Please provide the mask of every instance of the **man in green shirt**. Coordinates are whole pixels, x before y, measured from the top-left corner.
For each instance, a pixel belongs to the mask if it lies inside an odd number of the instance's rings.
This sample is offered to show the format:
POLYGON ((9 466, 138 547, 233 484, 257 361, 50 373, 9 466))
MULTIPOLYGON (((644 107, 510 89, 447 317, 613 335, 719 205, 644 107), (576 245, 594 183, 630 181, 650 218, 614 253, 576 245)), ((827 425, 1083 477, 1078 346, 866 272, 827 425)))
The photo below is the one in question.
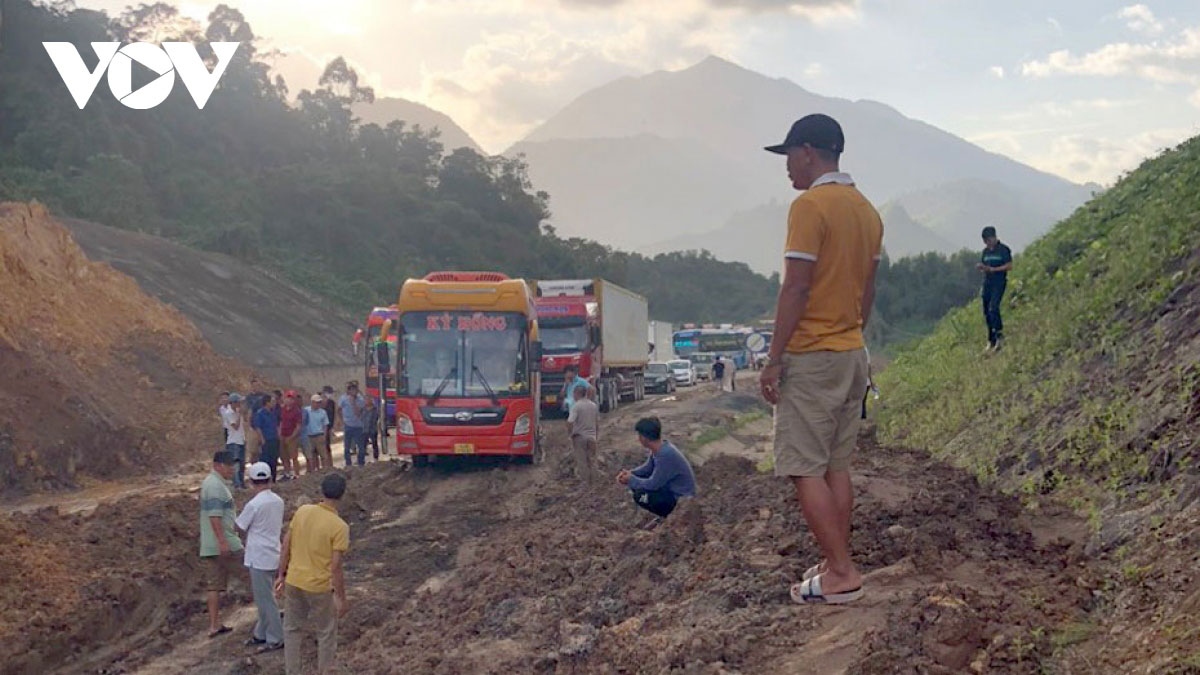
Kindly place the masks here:
POLYGON ((219 608, 220 594, 226 590, 230 576, 244 574, 242 556, 243 546, 235 528, 235 505, 228 483, 234 475, 238 458, 230 451, 220 451, 214 454, 212 471, 202 483, 199 499, 200 509, 200 555, 206 578, 207 603, 210 622, 209 638, 232 631, 229 627, 219 623, 219 608))

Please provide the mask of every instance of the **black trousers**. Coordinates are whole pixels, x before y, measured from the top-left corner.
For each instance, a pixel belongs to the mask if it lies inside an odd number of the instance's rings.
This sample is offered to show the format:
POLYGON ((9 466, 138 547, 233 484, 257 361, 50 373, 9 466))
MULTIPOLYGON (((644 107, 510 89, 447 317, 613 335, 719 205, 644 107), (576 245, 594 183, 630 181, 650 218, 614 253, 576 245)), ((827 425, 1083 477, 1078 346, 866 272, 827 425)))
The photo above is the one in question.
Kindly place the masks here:
POLYGON ((1001 315, 1001 302, 1006 289, 1006 280, 990 281, 985 282, 982 293, 982 305, 988 329, 988 339, 990 344, 996 344, 1003 336, 1003 323, 1001 315))
POLYGON ((373 448, 373 456, 375 460, 379 460, 379 454, 380 450, 379 445, 379 435, 378 430, 373 428, 371 431, 366 434, 365 439, 366 437, 365 446, 368 447, 373 448))
POLYGON ((267 463, 271 469, 272 480, 276 479, 277 463, 279 460, 281 443, 279 439, 265 440, 262 446, 260 454, 260 461, 267 463))
POLYGON ((664 487, 658 490, 651 491, 632 489, 632 496, 637 506, 665 519, 675 508, 677 503, 676 496, 664 487))

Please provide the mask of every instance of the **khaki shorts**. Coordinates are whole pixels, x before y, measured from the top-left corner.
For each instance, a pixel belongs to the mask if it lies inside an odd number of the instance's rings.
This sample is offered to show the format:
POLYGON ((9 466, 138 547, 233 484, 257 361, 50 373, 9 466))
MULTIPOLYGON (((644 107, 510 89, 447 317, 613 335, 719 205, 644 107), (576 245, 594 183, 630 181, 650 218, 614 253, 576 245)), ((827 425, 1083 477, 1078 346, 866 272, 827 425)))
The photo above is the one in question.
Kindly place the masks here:
POLYGON ((779 404, 775 407, 775 429, 774 454, 776 475, 813 477, 822 476, 828 471, 844 471, 849 469, 861 422, 862 397, 868 385, 868 362, 864 349, 844 352, 820 351, 784 355, 779 404))
POLYGON ((206 590, 212 592, 224 592, 227 588, 229 579, 246 573, 243 564, 243 551, 239 550, 227 556, 208 556, 201 559, 204 570, 206 590))

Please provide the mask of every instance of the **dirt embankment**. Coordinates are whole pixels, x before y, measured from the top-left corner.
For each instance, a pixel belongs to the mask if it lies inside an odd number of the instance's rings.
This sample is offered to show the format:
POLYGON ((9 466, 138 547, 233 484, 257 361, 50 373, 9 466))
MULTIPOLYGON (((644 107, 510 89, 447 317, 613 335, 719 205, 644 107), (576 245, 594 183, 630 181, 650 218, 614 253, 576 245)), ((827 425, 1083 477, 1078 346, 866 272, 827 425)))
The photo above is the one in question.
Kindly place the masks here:
MULTIPOLYGON (((353 543, 347 569, 352 609, 339 632, 343 673, 862 673, 927 672, 1042 672, 1056 662, 1055 639, 1063 625, 1086 621, 1093 598, 1080 544, 1057 535, 1080 530, 1070 517, 1023 514, 1018 501, 983 488, 974 479, 923 454, 882 448, 864 435, 856 471, 855 554, 867 574, 868 597, 847 608, 796 607, 787 597, 788 587, 817 556, 787 484, 755 467, 769 441, 770 419, 753 417, 753 395, 689 392, 632 406, 604 419, 602 464, 606 476, 639 460, 630 429, 639 415, 658 413, 681 447, 706 460, 697 471, 702 494, 653 532, 637 530, 640 514, 622 489, 609 481, 590 491, 563 477, 561 423, 549 423, 549 462, 535 467, 462 465, 411 472, 384 463, 354 470, 341 512, 351 525, 353 543), (703 440, 726 447, 722 452, 693 452, 703 440)), ((120 606, 136 609, 152 595, 156 614, 138 615, 107 640, 80 638, 60 672, 103 667, 109 672, 212 674, 282 672, 281 654, 253 655, 240 646, 255 614, 248 608, 226 615, 235 632, 215 645, 203 637, 204 617, 194 571, 194 501, 163 499, 171 535, 161 534, 156 558, 131 564, 144 579, 156 575, 161 581, 131 590, 120 606)), ((96 510, 91 532, 130 531, 149 497, 136 497, 121 511, 96 510)), ((309 478, 279 487, 290 508, 316 493, 316 480, 309 478)), ((42 513, 17 518, 25 526, 62 517, 42 513)), ((43 632, 25 641, 41 654, 51 636, 43 632)), ((81 555, 100 555, 95 544, 74 543, 81 555)), ((109 610, 87 605, 84 618, 109 610)))
POLYGON ((245 363, 276 382, 311 389, 327 384, 337 386, 362 371, 361 360, 354 356, 350 347, 352 334, 363 318, 350 316, 328 302, 257 267, 224 255, 195 249, 163 238, 69 218, 62 221, 91 259, 108 263, 134 279, 146 293, 174 307, 190 319, 216 352, 245 363))
POLYGON ((75 486, 89 478, 114 478, 173 469, 182 461, 197 459, 214 448, 219 435, 214 408, 216 392, 233 387, 249 387, 252 375, 246 368, 213 352, 192 323, 177 311, 146 295, 133 280, 105 264, 89 261, 65 229, 38 204, 0 203, 0 373, 0 406, 10 412, 6 422, 0 422, 0 493, 11 494, 75 486))

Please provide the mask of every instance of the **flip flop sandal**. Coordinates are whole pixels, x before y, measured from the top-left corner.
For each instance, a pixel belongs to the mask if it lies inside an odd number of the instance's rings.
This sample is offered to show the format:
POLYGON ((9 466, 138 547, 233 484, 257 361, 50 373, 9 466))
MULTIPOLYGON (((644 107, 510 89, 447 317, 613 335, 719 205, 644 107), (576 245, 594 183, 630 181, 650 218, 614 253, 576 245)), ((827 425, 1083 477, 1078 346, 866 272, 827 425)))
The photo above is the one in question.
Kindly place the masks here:
POLYGON ((208 636, 211 639, 223 634, 231 632, 233 628, 223 625, 216 630, 209 633, 208 636))
POLYGON ((284 648, 284 643, 280 642, 281 643, 268 643, 258 649, 257 653, 261 654, 282 649, 284 648))
POLYGON ((244 642, 244 646, 258 646, 266 644, 268 642, 264 639, 260 639, 256 637, 251 637, 244 642))
POLYGON ((790 594, 793 601, 799 604, 825 604, 834 605, 851 603, 863 597, 864 592, 862 587, 840 593, 823 594, 821 587, 821 578, 824 574, 819 574, 791 587, 790 594))

